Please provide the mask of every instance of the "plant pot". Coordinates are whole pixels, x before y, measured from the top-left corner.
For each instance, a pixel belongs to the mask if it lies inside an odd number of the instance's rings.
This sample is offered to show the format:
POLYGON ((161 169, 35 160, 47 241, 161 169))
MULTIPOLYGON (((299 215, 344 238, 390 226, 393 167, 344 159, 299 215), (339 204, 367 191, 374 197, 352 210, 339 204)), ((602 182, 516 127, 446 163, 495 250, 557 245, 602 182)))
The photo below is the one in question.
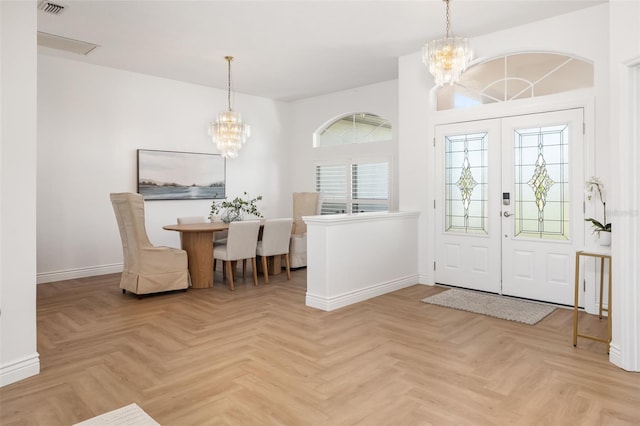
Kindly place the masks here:
POLYGON ((603 246, 610 246, 611 244, 611 232, 602 231, 598 232, 597 231, 597 236, 596 241, 598 245, 603 246))
POLYGON ((224 223, 229 223, 235 221, 240 221, 243 219, 242 214, 242 212, 238 210, 225 210, 221 218, 224 223))

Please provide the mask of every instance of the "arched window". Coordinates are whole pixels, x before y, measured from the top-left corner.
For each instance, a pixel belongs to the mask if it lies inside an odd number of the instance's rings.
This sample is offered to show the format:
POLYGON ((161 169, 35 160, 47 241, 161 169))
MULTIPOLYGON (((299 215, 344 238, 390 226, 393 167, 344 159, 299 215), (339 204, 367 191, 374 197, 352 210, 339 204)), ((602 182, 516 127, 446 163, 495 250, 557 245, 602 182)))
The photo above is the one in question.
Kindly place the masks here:
POLYGON ((463 73, 459 82, 453 85, 439 88, 437 94, 437 110, 458 109, 472 106, 555 94, 585 88, 593 87, 593 63, 562 54, 538 52, 512 54, 494 58, 472 66, 463 73))
POLYGON ((348 114, 330 122, 317 131, 314 136, 314 146, 317 147, 384 141, 389 141, 392 139, 391 128, 389 121, 377 115, 363 112, 363 113, 348 114))
POLYGON ((388 119, 370 113, 361 112, 347 114, 334 119, 319 128, 314 134, 315 160, 314 167, 316 190, 324 194, 323 214, 353 213, 390 210, 391 201, 393 145, 392 127, 388 119))

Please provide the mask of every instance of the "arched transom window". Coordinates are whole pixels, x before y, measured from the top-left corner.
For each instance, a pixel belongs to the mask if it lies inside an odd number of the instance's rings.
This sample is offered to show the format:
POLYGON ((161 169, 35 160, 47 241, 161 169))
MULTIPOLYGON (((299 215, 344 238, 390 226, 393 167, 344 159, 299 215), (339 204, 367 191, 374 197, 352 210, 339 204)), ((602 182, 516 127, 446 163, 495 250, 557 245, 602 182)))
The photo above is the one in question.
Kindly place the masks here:
POLYGON ((593 87, 593 64, 577 58, 557 53, 529 52, 497 57, 470 67, 463 73, 459 82, 453 85, 439 88, 437 94, 437 110, 457 109, 478 105, 522 99, 555 94, 585 88, 593 87))
POLYGON ((344 116, 331 122, 316 132, 314 139, 314 146, 317 147, 384 141, 389 141, 392 139, 391 128, 389 121, 377 115, 362 112, 344 116))

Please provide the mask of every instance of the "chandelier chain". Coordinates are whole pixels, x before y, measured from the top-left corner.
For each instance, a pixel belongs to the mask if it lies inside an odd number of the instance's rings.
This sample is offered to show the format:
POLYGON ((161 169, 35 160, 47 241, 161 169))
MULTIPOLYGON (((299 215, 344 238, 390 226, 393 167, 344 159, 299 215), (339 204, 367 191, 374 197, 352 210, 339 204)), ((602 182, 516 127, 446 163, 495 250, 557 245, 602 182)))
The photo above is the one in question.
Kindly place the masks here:
POLYGON ((450 28, 450 15, 449 0, 444 0, 446 4, 446 33, 445 38, 447 39, 449 38, 450 28))
POLYGON ((233 60, 233 56, 226 56, 225 59, 227 60, 228 64, 228 105, 229 111, 232 111, 231 100, 231 61, 233 60))

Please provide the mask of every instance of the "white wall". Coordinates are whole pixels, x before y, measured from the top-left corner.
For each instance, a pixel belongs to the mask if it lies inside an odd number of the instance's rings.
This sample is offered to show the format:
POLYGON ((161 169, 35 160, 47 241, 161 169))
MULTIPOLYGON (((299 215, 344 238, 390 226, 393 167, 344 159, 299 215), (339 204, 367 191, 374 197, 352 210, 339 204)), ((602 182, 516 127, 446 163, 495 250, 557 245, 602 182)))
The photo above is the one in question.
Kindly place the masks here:
MULTIPOLYGON (((595 83, 594 87, 596 126, 592 119, 586 140, 596 141, 596 152, 589 158, 597 158, 597 164, 585 164, 586 174, 598 174, 605 182, 609 182, 609 148, 607 143, 609 130, 608 61, 608 5, 604 4, 572 13, 471 39, 471 43, 478 61, 510 53, 525 51, 549 51, 575 55, 594 62, 595 83)), ((435 113, 431 104, 433 80, 422 62, 419 52, 399 58, 400 87, 399 92, 401 133, 399 142, 400 196, 400 210, 421 210, 420 223, 419 275, 421 283, 430 284, 434 282, 433 264, 434 260, 433 181, 434 148, 432 144, 435 120, 441 120, 442 114, 435 113)), ((470 114, 466 110, 459 114, 470 114)), ((455 118, 456 113, 448 115, 455 118)))
POLYGON ((629 1, 613 0, 610 4, 610 87, 611 107, 609 115, 612 124, 608 139, 611 143, 612 189, 613 202, 612 219, 612 252, 613 272, 612 319, 613 323, 610 359, 616 365, 627 370, 640 371, 640 261, 640 173, 638 169, 640 156, 640 0, 629 1))
POLYGON ((292 157, 292 172, 293 191, 297 192, 306 191, 315 191, 315 183, 314 160, 313 133, 324 124, 344 114, 359 112, 367 112, 381 116, 391 121, 394 142, 393 155, 397 159, 398 119, 398 84, 397 80, 385 82, 302 100, 291 103, 291 119, 289 124, 290 132, 292 157))
POLYGON ((0 387, 39 373, 39 357, 36 344, 36 204, 35 190, 36 186, 36 42, 37 10, 35 1, 1 1, 0 6, 0 108, 1 115, 0 174, 0 380, 0 387))
MULTIPOLYGON (((136 192, 136 149, 146 149, 217 153, 207 133, 207 125, 222 111, 227 109, 226 91, 48 56, 41 53, 38 57, 38 102, 37 259, 38 283, 121 271, 122 251, 116 222, 109 198, 109 192, 136 192)), ((287 128, 289 105, 280 102, 235 93, 234 106, 251 126, 252 135, 235 160, 227 160, 227 197, 233 197, 247 191, 250 196, 264 195, 260 206, 265 217, 291 215, 291 187, 287 128)), ((209 215, 209 200, 149 201, 145 203, 147 231, 153 244, 179 247, 179 233, 161 230, 163 225, 175 223, 177 216, 209 215)))

